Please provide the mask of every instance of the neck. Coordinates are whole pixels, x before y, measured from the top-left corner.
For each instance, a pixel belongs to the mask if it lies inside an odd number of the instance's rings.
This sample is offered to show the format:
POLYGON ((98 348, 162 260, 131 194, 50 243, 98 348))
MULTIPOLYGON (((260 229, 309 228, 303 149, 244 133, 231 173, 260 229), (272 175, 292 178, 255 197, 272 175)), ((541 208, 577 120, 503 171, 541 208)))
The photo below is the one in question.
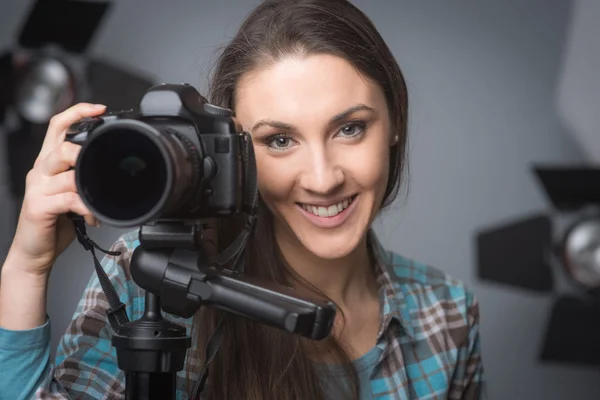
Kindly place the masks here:
POLYGON ((377 295, 377 286, 369 254, 366 235, 354 251, 342 258, 336 259, 323 259, 312 253, 303 246, 292 232, 283 232, 279 230, 290 229, 275 226, 275 234, 278 245, 285 259, 297 274, 324 293, 339 306, 346 309, 351 309, 353 304, 358 304, 377 295))

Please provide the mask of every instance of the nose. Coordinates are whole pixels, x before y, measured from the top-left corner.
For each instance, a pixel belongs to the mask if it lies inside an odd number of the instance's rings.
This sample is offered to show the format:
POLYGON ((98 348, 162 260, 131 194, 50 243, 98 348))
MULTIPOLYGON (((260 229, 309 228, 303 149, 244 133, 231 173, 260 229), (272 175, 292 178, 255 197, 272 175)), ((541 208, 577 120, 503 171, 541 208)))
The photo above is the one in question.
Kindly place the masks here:
POLYGON ((322 149, 312 149, 309 160, 306 160, 305 167, 300 179, 300 184, 305 190, 319 194, 329 194, 334 192, 344 183, 344 176, 343 169, 336 161, 336 159, 322 149))

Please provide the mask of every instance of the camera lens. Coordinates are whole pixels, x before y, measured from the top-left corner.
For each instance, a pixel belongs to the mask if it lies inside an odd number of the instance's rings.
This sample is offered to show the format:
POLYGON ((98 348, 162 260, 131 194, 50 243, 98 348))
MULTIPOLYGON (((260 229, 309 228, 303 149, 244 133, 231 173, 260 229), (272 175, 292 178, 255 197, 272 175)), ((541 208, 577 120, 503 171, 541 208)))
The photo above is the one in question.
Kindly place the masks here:
POLYGON ((114 226, 129 226, 138 225, 152 219, 164 206, 168 199, 172 185, 172 168, 168 150, 155 129, 145 124, 134 121, 114 123, 102 131, 95 132, 83 149, 77 169, 77 179, 80 195, 91 211, 114 226))

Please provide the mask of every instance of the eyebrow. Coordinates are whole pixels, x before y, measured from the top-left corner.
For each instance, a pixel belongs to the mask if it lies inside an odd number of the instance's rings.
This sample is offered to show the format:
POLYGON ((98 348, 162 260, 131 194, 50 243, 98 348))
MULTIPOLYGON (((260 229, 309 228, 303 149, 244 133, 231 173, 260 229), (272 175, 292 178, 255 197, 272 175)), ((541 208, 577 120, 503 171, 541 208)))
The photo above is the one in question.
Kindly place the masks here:
MULTIPOLYGON (((330 120, 329 125, 333 125, 342 121, 354 113, 358 111, 366 110, 371 112, 375 112, 375 109, 371 107, 364 104, 357 104, 340 113, 336 115, 330 120)), ((253 132, 262 126, 266 125, 274 127, 278 129, 287 130, 292 130, 295 128, 289 124, 284 122, 266 119, 264 119, 259 121, 252 127, 251 132, 253 132)))

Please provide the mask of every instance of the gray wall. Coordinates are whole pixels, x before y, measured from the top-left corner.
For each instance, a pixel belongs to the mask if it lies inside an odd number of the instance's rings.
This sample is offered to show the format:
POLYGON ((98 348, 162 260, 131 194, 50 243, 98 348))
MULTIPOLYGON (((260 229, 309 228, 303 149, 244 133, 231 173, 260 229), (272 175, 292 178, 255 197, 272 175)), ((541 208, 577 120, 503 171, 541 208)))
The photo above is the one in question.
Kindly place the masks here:
POLYGON ((600 123, 600 80, 597 75, 600 68, 600 27, 597 22, 597 18, 600 13, 600 2, 593 0, 578 0, 573 13, 568 34, 567 46, 563 58, 560 82, 558 89, 559 95, 557 99, 558 111, 567 128, 581 144, 585 154, 590 160, 596 164, 600 163, 600 143, 597 130, 600 123))
MULTIPOLYGON (((572 162, 580 159, 581 153, 567 136, 554 111, 556 83, 571 6, 569 1, 438 2, 382 1, 356 0, 356 4, 371 16, 399 60, 408 81, 411 101, 410 162, 411 185, 408 193, 377 227, 383 241, 392 249, 444 269, 473 287, 481 303, 483 352, 491 399, 591 399, 600 396, 597 372, 582 368, 540 365, 536 358, 552 298, 479 282, 475 278, 472 238, 474 229, 548 206, 528 170, 531 162, 572 162)), ((160 82, 191 82, 203 90, 206 75, 216 47, 223 44, 255 1, 130 0, 115 2, 115 7, 93 47, 93 54, 152 73, 160 82)), ((53 273, 49 295, 49 312, 53 321, 53 341, 54 345, 65 328, 93 268, 89 256, 76 243, 62 256, 53 273)), ((4 0, 0 8, 0 47, 7 46, 29 2, 4 0)), ((120 231, 102 228, 92 232, 92 237, 107 247, 116 238, 120 231)), ((1 236, 0 240, 5 246, 10 238, 1 236)))

